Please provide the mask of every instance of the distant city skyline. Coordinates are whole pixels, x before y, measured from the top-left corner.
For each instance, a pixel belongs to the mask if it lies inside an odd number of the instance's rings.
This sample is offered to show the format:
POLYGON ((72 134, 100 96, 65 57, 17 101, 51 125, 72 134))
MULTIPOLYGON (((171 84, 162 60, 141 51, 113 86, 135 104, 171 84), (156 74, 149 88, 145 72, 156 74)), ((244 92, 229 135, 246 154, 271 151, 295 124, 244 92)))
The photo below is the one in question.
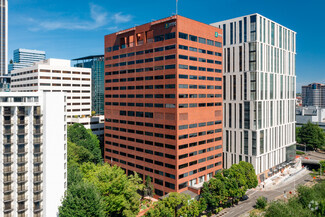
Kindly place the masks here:
MULTIPOLYGON (((66 1, 58 0, 54 2, 29 0, 22 1, 16 0, 10 0, 9 5, 9 56, 8 60, 13 59, 12 50, 20 48, 45 50, 50 58, 73 59, 82 56, 104 54, 104 35, 168 16, 175 12, 175 0, 168 0, 163 2, 141 1, 141 4, 135 4, 128 0, 122 2, 98 1, 88 1, 84 0, 76 1, 66 1)), ((319 43, 322 39, 325 30, 321 29, 322 10, 325 6, 325 2, 320 0, 312 1, 308 4, 300 4, 293 1, 281 1, 277 0, 267 3, 254 0, 247 2, 239 2, 235 0, 230 0, 222 2, 216 2, 212 0, 203 1, 199 4, 193 0, 180 0, 178 10, 180 15, 203 22, 208 24, 253 13, 258 13, 271 19, 297 32, 297 57, 296 62, 297 84, 297 92, 301 93, 301 86, 314 82, 325 83, 324 69, 325 49, 324 43, 319 43), (195 4, 196 11, 192 10, 195 4)))

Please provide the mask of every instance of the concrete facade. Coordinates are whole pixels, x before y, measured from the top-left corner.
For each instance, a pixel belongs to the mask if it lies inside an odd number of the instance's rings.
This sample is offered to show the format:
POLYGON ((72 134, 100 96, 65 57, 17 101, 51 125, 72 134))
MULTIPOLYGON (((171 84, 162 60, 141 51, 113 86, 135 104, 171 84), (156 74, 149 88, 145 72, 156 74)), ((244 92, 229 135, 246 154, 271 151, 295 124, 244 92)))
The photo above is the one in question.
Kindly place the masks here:
POLYGON ((258 14, 254 14, 210 24, 223 29, 224 60, 223 65, 224 75, 223 79, 224 93, 224 102, 223 106, 224 114, 224 138, 223 142, 224 154, 224 168, 228 168, 233 164, 243 161, 252 163, 261 182, 268 177, 268 170, 276 167, 292 158, 291 154, 287 155, 287 149, 295 143, 295 115, 296 79, 295 70, 296 36, 295 32, 269 19, 258 14))
POLYGON ((60 205, 67 187, 67 145, 66 104, 66 98, 65 93, 11 93, 0 93, 0 143, 1 147, 0 152, 1 156, 0 161, 0 187, 1 191, 0 196, 0 200, 2 204, 0 207, 0 216, 8 217, 31 216, 35 216, 39 217, 43 216, 56 217, 58 213, 58 208, 60 205))

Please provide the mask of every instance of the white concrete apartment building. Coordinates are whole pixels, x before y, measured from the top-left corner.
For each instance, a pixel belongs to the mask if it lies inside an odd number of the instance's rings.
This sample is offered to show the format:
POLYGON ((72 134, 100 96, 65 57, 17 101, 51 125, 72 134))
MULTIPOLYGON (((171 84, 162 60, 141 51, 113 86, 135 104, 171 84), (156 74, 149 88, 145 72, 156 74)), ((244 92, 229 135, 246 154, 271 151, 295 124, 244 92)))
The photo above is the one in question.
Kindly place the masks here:
POLYGON ((0 216, 9 217, 36 216, 56 217, 58 213, 58 208, 65 193, 67 182, 67 139, 66 108, 66 93, 44 93, 40 92, 34 93, 2 92, 0 95, 0 187, 0 216))
POLYGON ((211 24, 216 27, 223 29, 224 60, 223 64, 224 75, 223 79, 224 89, 224 138, 223 142, 224 152, 224 168, 228 168, 233 164, 243 161, 252 162, 260 182, 278 171, 295 156, 295 107, 296 85, 295 65, 296 45, 296 33, 289 29, 259 14, 253 14, 211 24))
POLYGON ((40 91, 49 92, 67 92, 67 115, 68 121, 73 117, 77 116, 79 117, 91 115, 91 69, 86 68, 72 67, 70 60, 52 59, 48 59, 34 64, 33 66, 12 71, 11 86, 11 91, 28 92, 40 91))

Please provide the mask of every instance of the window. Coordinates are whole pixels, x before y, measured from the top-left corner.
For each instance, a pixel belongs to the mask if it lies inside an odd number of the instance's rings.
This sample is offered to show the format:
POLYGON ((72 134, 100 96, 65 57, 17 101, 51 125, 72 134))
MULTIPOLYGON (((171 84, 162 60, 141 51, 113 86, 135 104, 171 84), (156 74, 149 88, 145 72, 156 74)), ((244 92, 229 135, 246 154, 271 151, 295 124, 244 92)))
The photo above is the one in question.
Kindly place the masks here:
POLYGON ((206 39, 204 38, 199 37, 199 43, 206 44, 206 39))
POLYGON ((167 40, 175 38, 175 32, 173 32, 165 34, 165 40, 167 40))
POLYGON ((188 34, 187 34, 180 32, 179 33, 179 38, 186 39, 187 41, 188 37, 188 34))
POLYGON ((189 35, 189 40, 197 42, 197 36, 189 35))
POLYGON ((179 49, 188 50, 188 46, 183 45, 179 45, 179 49))
POLYGON ((220 47, 221 49, 222 45, 221 42, 215 42, 215 46, 218 47, 220 47))
POLYGON ((190 51, 197 52, 197 48, 191 47, 189 49, 190 51))

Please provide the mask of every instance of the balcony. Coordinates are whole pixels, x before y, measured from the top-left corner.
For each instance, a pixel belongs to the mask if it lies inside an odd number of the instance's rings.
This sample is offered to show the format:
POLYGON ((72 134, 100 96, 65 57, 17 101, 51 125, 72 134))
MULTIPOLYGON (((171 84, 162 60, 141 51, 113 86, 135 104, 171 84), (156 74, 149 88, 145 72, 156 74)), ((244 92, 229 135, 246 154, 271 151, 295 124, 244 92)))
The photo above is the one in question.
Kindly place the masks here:
POLYGON ((18 139, 17 144, 24 144, 28 143, 27 139, 18 139))
POLYGON ((11 130, 12 129, 5 129, 3 135, 8 136, 8 135, 12 135, 13 134, 11 130))
POLYGON ((28 181, 26 177, 24 176, 20 176, 22 177, 18 177, 17 182, 20 183, 26 183, 28 181))
POLYGON ((6 165, 11 164, 13 163, 12 158, 7 156, 4 156, 3 161, 3 163, 6 167, 6 165))
POLYGON ((10 177, 12 176, 6 178, 6 176, 3 181, 5 185, 7 183, 12 183, 13 181, 14 180, 10 177))
POLYGON ((4 138, 3 143, 6 144, 12 144, 12 140, 10 139, 4 138))
POLYGON ((38 156, 40 157, 34 157, 33 162, 34 164, 38 164, 42 163, 42 157, 38 156))
POLYGON ((27 130, 23 129, 18 129, 17 135, 25 135, 29 132, 27 130))
POLYGON ((23 157, 18 157, 17 162, 19 164, 23 164, 27 163, 27 158, 23 157))
POLYGON ((36 174, 42 173, 43 171, 42 167, 41 166, 37 166, 36 168, 35 166, 33 172, 36 174))
POLYGON ((18 168, 17 172, 20 173, 26 173, 27 171, 26 167, 22 166, 18 167, 18 168))
POLYGON ((11 192, 13 192, 13 190, 11 186, 11 184, 7 185, 5 185, 3 189, 3 193, 5 194, 11 192))
POLYGON ((27 152, 27 148, 18 148, 18 154, 26 154, 27 152))
POLYGON ((27 125, 27 123, 24 119, 22 120, 23 119, 18 119, 17 124, 18 126, 23 125, 27 125))
POLYGON ((33 142, 35 144, 42 144, 42 139, 34 139, 33 142))
POLYGON ((18 114, 16 115, 21 117, 22 116, 26 116, 26 113, 24 111, 20 111, 17 113, 18 114))
POLYGON ((17 190, 18 194, 21 194, 26 192, 29 190, 24 186, 26 185, 22 185, 20 188, 19 186, 17 190))
POLYGON ((9 166, 3 168, 3 173, 8 174, 8 173, 12 173, 13 172, 11 166, 7 167, 9 166))
POLYGON ((23 205, 18 204, 18 213, 25 212, 27 209, 27 205, 26 207, 24 203, 23 205))
POLYGON ((41 205, 37 206, 34 205, 34 213, 37 213, 42 211, 43 209, 43 207, 41 205))
POLYGON ((36 193, 42 192, 43 190, 41 185, 37 185, 33 188, 33 192, 36 193))
POLYGON ((40 130, 34 130, 33 133, 35 135, 42 135, 43 133, 43 131, 39 129, 40 130))
POLYGON ((18 199, 17 197, 18 202, 22 202, 28 200, 27 196, 25 194, 22 194, 18 195, 18 199))
POLYGON ((3 198, 4 202, 8 202, 13 201, 13 196, 12 198, 11 194, 5 194, 4 196, 4 200, 3 198))
POLYGON ((36 176, 35 178, 34 176, 33 182, 35 183, 39 183, 43 181, 41 176, 36 176))
POLYGON ((38 202, 43 200, 42 197, 42 195, 40 194, 36 194, 38 195, 34 195, 33 200, 34 202, 38 202))
POLYGON ((36 149, 35 147, 33 153, 36 154, 42 154, 43 153, 43 149, 41 147, 37 147, 36 149))
POLYGON ((11 120, 11 119, 7 120, 4 120, 4 126, 9 126, 13 124, 11 120))
POLYGON ((36 125, 42 125, 42 123, 40 119, 34 119, 33 124, 36 125))

